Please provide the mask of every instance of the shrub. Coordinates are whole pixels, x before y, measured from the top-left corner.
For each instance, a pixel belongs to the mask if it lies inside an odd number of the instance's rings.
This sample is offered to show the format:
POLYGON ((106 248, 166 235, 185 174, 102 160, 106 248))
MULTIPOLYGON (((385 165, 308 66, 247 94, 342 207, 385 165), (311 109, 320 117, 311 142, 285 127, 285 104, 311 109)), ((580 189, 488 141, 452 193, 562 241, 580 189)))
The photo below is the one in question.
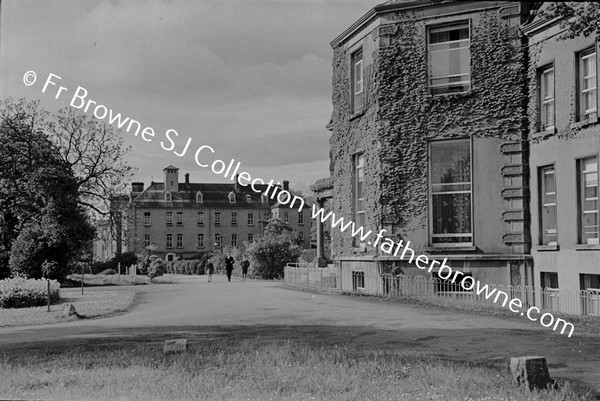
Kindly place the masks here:
POLYGON ((113 269, 107 269, 97 274, 102 275, 113 275, 117 274, 117 271, 113 269))
POLYGON ((151 258, 150 266, 148 267, 147 274, 150 278, 151 280, 156 277, 161 276, 163 275, 166 268, 165 262, 161 259, 155 255, 152 255, 151 258))
MULTIPOLYGON (((47 281, 42 279, 27 279, 19 277, 4 280, 0 280, 0 308, 24 308, 29 307, 42 306, 47 304, 47 281)), ((55 280, 50 280, 50 285, 51 303, 56 303, 59 299, 59 294, 60 284, 55 280)))
POLYGON ((137 264, 138 260, 137 255, 133 252, 124 252, 120 256, 116 256, 106 261, 102 262, 94 262, 91 267, 92 273, 97 274, 107 269, 117 270, 120 262, 122 270, 129 266, 137 264))

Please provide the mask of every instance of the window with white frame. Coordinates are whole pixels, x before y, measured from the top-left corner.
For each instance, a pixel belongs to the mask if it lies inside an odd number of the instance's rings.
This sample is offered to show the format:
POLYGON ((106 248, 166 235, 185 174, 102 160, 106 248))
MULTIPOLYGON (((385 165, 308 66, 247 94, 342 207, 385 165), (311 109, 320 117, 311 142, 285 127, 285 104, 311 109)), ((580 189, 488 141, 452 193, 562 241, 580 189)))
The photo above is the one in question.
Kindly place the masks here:
POLYGON ((237 234, 232 234, 231 242, 231 246, 233 247, 237 247, 237 234))
POLYGON ((302 211, 298 212, 298 223, 299 225, 303 225, 304 223, 304 216, 302 211))
POLYGON ((203 196, 202 192, 198 191, 196 194, 196 202, 199 203, 203 203, 203 196))
POLYGON ((598 160, 597 156, 577 160, 578 174, 579 227, 579 243, 584 244, 599 244, 598 200, 598 160))
POLYGON ((351 62, 352 66, 351 70, 352 110, 354 114, 362 110, 364 103, 364 72, 363 51, 362 48, 351 54, 351 62))
POLYGON ((249 212, 247 216, 247 225, 249 226, 253 226, 254 224, 254 216, 252 212, 249 212))
POLYGON ((221 223, 221 213, 219 212, 215 212, 214 217, 214 221, 215 225, 220 225, 221 223))
POLYGON ((151 241, 151 239, 150 234, 146 233, 148 234, 144 234, 144 247, 148 247, 150 245, 151 241))
POLYGON ((176 247, 179 248, 183 248, 183 234, 177 234, 176 239, 176 247))
MULTIPOLYGON (((364 153, 354 155, 354 202, 355 222, 358 227, 366 227, 365 209, 364 200, 364 168, 365 166, 364 153)), ((358 236, 353 238, 354 242, 354 246, 360 247, 364 247, 365 243, 361 241, 358 236)))
POLYGON ((234 193, 232 192, 230 192, 228 196, 229 198, 229 203, 236 203, 236 197, 234 193))
POLYGON ((253 241, 254 235, 252 234, 248 234, 248 242, 252 243, 253 241))
POLYGON ((546 166, 539 169, 540 195, 540 219, 541 245, 557 245, 557 214, 555 170, 554 166, 546 166))
POLYGON ((204 223, 204 212, 198 212, 197 215, 197 224, 199 225, 203 225, 204 223))
POLYGON ((204 234, 198 234, 197 239, 197 247, 200 248, 204 248, 204 234))
POLYGON ((167 234, 166 237, 166 248, 173 248, 173 235, 171 234, 167 234))
POLYGON ((164 196, 165 202, 171 202, 172 200, 172 196, 170 192, 166 192, 164 196))
POLYGON ((555 120, 554 104, 555 100, 554 93, 554 68, 552 64, 539 70, 538 76, 539 82, 539 98, 540 102, 539 107, 540 112, 539 127, 540 131, 550 130, 554 128, 555 120))
POLYGON ((578 86, 578 114, 579 120, 584 120, 597 117, 597 72, 596 53, 595 46, 579 53, 577 58, 578 64, 578 75, 579 79, 578 86))
POLYGON ((166 224, 168 225, 172 225, 173 223, 173 212, 166 212, 166 224))
POLYGON ((287 212, 284 212, 284 221, 285 223, 289 223, 289 212, 285 211, 287 212))
POLYGON ((144 225, 147 226, 151 226, 151 213, 149 212, 144 212, 144 225))
POLYGON ((471 219, 472 201, 471 166, 471 144, 469 139, 430 141, 430 166, 429 175, 430 197, 430 239, 432 246, 465 246, 472 245, 473 236, 471 219))
POLYGON ((236 212, 232 212, 231 215, 231 224, 233 225, 237 225, 238 223, 238 213, 236 212))
POLYGON ((183 212, 177 212, 176 215, 176 221, 177 225, 183 225, 183 212))
POLYGON ((219 234, 215 234, 215 243, 217 248, 222 248, 222 236, 219 234))
POLYGON ((429 83, 430 93, 435 95, 439 94, 458 93, 470 91, 471 86, 470 75, 470 34, 469 21, 454 24, 432 27, 428 28, 428 45, 429 83))

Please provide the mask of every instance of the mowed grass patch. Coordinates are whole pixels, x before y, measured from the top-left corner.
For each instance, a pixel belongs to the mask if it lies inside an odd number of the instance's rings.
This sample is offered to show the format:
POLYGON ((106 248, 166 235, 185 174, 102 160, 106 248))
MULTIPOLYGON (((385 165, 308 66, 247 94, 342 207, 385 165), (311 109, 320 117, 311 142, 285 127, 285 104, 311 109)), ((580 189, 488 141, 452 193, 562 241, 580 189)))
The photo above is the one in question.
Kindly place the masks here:
POLYGON ((74 305, 78 313, 87 318, 96 318, 126 311, 132 306, 135 298, 135 291, 88 291, 81 295, 81 289, 60 289, 61 298, 59 302, 50 306, 50 312, 47 312, 47 306, 27 308, 7 309, 0 309, 0 327, 46 324, 69 321, 79 319, 75 316, 64 318, 61 317, 62 310, 65 303, 70 303, 74 305))
POLYGON ((0 398, 11 399, 112 400, 176 400, 199 399, 222 400, 551 400, 589 400, 588 395, 575 393, 566 382, 557 390, 531 391, 515 386, 507 369, 502 370, 481 366, 470 366, 453 362, 428 359, 388 352, 366 352, 347 347, 319 347, 289 343, 270 343, 246 340, 193 344, 187 353, 164 355, 159 344, 146 344, 97 348, 93 350, 68 348, 53 352, 30 349, 0 357, 0 376, 3 384, 0 390, 0 398))

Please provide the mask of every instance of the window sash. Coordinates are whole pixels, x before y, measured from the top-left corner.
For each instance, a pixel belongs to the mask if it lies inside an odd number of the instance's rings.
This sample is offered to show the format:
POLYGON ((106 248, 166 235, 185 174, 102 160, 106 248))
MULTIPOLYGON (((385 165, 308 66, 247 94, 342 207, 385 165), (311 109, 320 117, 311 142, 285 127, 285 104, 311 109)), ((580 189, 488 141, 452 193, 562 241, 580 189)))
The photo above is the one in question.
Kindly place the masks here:
POLYGON ((351 58, 351 84, 352 106, 352 111, 355 112, 359 110, 363 107, 364 87, 364 66, 363 53, 362 48, 352 53, 351 58))
POLYGON ((172 212, 166 212, 166 224, 173 224, 173 217, 172 212))
POLYGON ((215 224, 221 224, 221 216, 220 212, 216 212, 214 218, 215 216, 215 224))
POLYGON ((552 129, 554 128, 554 102, 555 98, 554 93, 554 68, 550 67, 541 71, 540 76, 540 127, 542 131, 552 129))
POLYGON ((556 191, 555 170, 554 166, 541 167, 539 176, 540 178, 540 221, 541 243, 543 245, 557 245, 557 214, 556 191))
POLYGON ((197 223, 200 224, 204 224, 204 212, 198 212, 197 219, 197 223))
POLYGON ((580 242, 584 244, 599 244, 600 235, 599 234, 598 187, 598 158, 595 156, 579 160, 579 178, 580 182, 579 189, 580 219, 580 242))
POLYGON ((150 234, 145 234, 144 237, 144 246, 147 247, 149 246, 151 241, 150 236, 150 234))
POLYGON ((183 235, 181 234, 177 234, 176 240, 177 242, 176 244, 177 248, 183 248, 183 235))
POLYGON ((469 23, 464 23, 438 27, 430 28, 428 35, 429 40, 428 45, 428 64, 429 78, 428 82, 432 94, 439 94, 468 92, 470 88, 470 32, 469 23))
POLYGON ((222 238, 220 234, 215 234, 215 241, 217 245, 217 248, 221 248, 222 246, 222 238))
POLYGON ((302 212, 298 212, 298 224, 300 225, 304 224, 303 212, 302 214, 302 212))
POLYGON ((171 234, 167 234, 166 241, 166 247, 168 248, 172 248, 173 246, 173 238, 171 234))
POLYGON ((579 101, 579 117, 582 120, 592 117, 597 113, 597 74, 596 51, 594 50, 581 53, 580 56, 579 63, 580 67, 579 69, 580 79, 579 88, 580 92, 579 101))
POLYGON ((253 242, 253 234, 248 234, 248 242, 253 242))
POLYGON ((183 213, 181 212, 177 212, 176 219, 177 217, 177 224, 183 224, 183 213))
POLYGON ((145 213, 144 216, 144 225, 149 226, 151 225, 151 214, 149 213, 145 213))
POLYGON ((197 245, 199 248, 203 248, 204 246, 204 235, 202 234, 198 234, 197 241, 197 245))
POLYGON ((248 213, 247 225, 251 226, 254 225, 254 218, 253 213, 248 213))
POLYGON ((237 234, 232 234, 231 246, 233 247, 237 247, 237 234))
MULTIPOLYGON (((364 201, 364 168, 365 164, 364 157, 364 153, 361 153, 354 156, 354 171, 355 189, 354 200, 355 222, 358 227, 364 227, 366 224, 366 217, 364 201)), ((364 246, 365 242, 358 237, 353 237, 354 245, 357 246, 364 246)))
POLYGON ((236 212, 232 212, 231 221, 231 223, 235 225, 236 223, 237 225, 237 217, 238 217, 236 212))

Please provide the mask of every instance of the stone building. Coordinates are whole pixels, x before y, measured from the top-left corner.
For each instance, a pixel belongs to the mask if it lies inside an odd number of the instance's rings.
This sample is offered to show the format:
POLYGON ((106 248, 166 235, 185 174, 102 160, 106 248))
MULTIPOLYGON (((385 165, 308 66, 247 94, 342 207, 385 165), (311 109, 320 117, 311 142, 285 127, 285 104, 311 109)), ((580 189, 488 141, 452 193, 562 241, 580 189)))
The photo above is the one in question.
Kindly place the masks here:
MULTIPOLYGON (((244 242, 252 242, 256 236, 261 234, 270 220, 278 215, 282 219, 288 218, 288 223, 294 230, 298 231, 303 239, 302 247, 310 248, 310 217, 308 205, 299 212, 297 202, 295 209, 284 208, 268 195, 256 192, 248 186, 241 186, 236 179, 234 183, 192 183, 189 179, 189 174, 185 174, 185 182, 179 182, 179 169, 174 166, 168 166, 163 170, 164 182, 153 182, 145 189, 143 183, 133 183, 129 199, 123 208, 127 227, 123 231, 123 249, 141 254, 146 246, 154 244, 156 248, 156 254, 168 261, 178 258, 192 258, 200 253, 242 246, 244 242)), ((263 192, 267 189, 267 185, 254 185, 263 192)), ((289 190, 289 182, 284 180, 282 189, 289 190)), ((278 187, 274 187, 269 195, 273 194, 278 187)))
MULTIPOLYGON (((526 45, 518 28, 528 14, 528 4, 505 1, 449 2, 429 1, 389 1, 372 9, 333 40, 333 112, 330 124, 331 179, 318 182, 317 197, 322 202, 328 198, 334 213, 377 233, 383 228, 388 239, 410 241, 411 248, 436 260, 447 259, 450 266, 485 283, 523 285, 532 283, 528 212, 529 204, 527 154, 527 125, 523 120, 526 104, 526 45)), ((371 279, 361 282, 360 291, 382 293, 381 273, 388 272, 416 275, 423 274, 415 266, 370 246, 374 236, 362 241, 348 232, 332 229, 332 259, 342 270, 342 289, 353 289, 352 275, 358 273, 371 279)))
MULTIPOLYGON (((528 107, 530 159, 529 163, 531 190, 531 236, 535 286, 558 290, 556 296, 538 297, 538 304, 565 312, 588 314, 592 305, 579 298, 579 291, 590 289, 600 293, 600 253, 598 209, 598 159, 600 151, 600 128, 598 124, 598 94, 597 87, 598 45, 596 36, 560 40, 564 32, 560 27, 560 20, 548 20, 537 17, 522 28, 528 39, 530 57, 528 73, 530 98, 528 107)), ((595 313, 600 314, 600 307, 595 313)))

